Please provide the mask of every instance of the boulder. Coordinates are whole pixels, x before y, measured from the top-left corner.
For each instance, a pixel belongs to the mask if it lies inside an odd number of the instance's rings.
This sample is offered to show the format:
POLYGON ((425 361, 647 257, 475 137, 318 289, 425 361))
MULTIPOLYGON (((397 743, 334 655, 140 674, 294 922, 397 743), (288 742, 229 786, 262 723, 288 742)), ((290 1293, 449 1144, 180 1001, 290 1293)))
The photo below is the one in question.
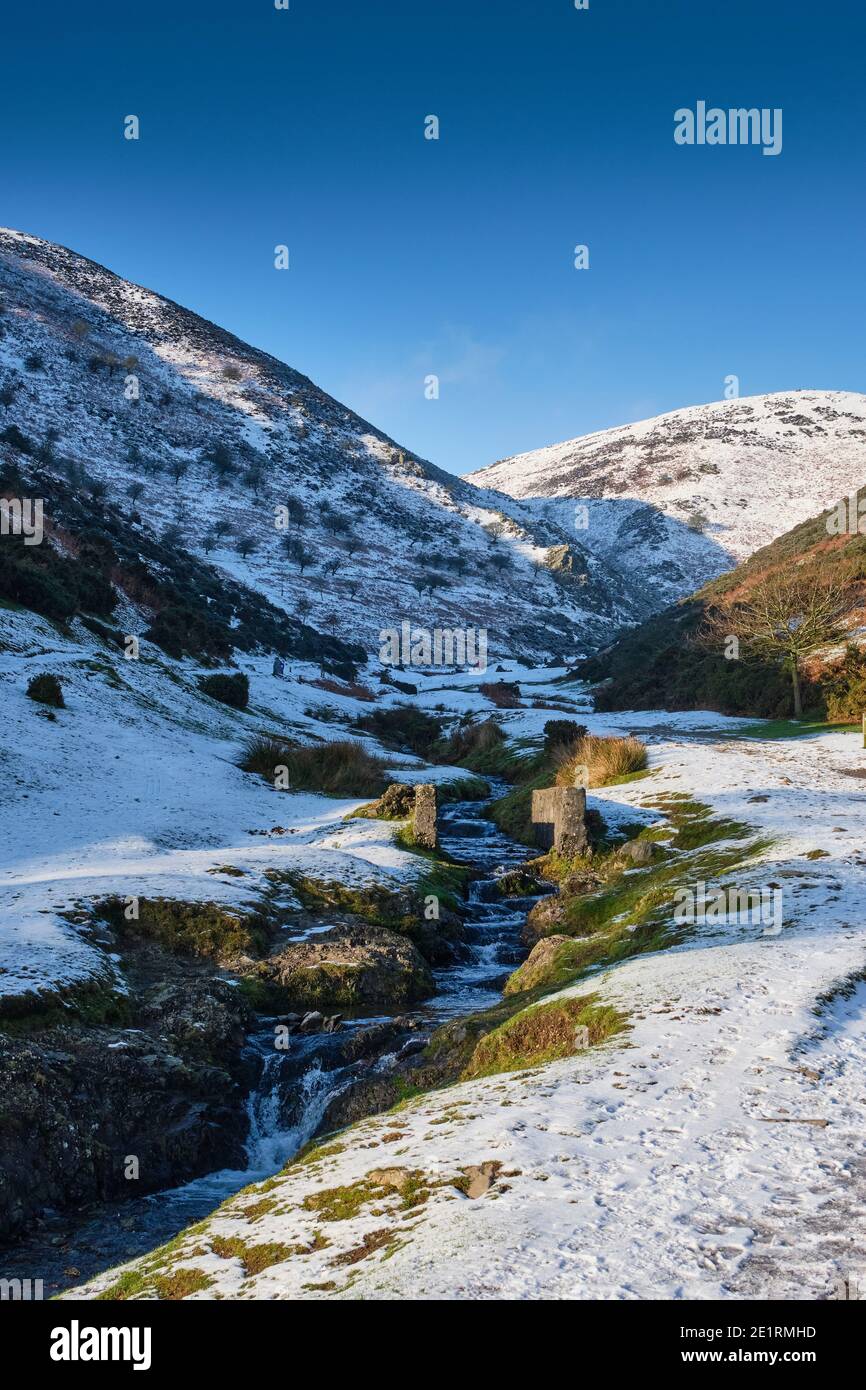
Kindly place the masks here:
POLYGON ((315 1011, 327 1008, 376 1009, 402 1009, 432 993, 435 985, 430 969, 414 944, 405 937, 389 930, 365 925, 342 925, 309 939, 287 944, 256 966, 256 977, 285 991, 286 1001, 297 1007, 315 1011))
POLYGON ((644 866, 652 863, 655 857, 655 847, 651 841, 640 840, 636 839, 623 844, 618 851, 620 858, 627 860, 632 866, 644 866))
POLYGON ((584 962, 586 948, 581 941, 562 934, 554 934, 543 938, 534 945, 528 957, 507 981, 504 991, 506 997, 541 987, 550 989, 566 986, 584 962))
POLYGON ((407 819, 412 815, 415 804, 415 786, 397 782, 389 785, 381 797, 371 805, 369 814, 377 818, 392 820, 407 819))
POLYGON ((401 1098, 401 1091, 396 1076, 371 1072, 337 1094, 328 1104, 317 1133, 327 1134, 335 1130, 342 1129, 372 1115, 387 1110, 401 1098))
POLYGON ((531 945, 556 931, 564 924, 564 905, 561 894, 557 893, 543 898, 533 906, 527 916, 522 935, 525 943, 531 945))

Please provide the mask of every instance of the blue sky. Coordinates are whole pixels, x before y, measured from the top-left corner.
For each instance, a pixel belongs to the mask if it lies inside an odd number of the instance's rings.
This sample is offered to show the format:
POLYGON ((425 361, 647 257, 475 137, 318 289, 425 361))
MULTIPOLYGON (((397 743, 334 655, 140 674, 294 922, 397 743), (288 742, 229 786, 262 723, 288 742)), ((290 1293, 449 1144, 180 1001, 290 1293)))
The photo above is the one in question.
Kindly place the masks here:
POLYGON ((594 0, 581 12, 571 0, 294 0, 281 12, 268 0, 151 0, 145 5, 48 2, 6 10, 2 20, 3 80, 0 86, 0 223, 58 241, 180 302, 285 360, 417 453, 458 473, 566 437, 723 396, 725 376, 738 375, 742 394, 803 387, 862 390, 866 381, 866 280, 863 276, 866 12, 858 0, 594 0), (783 151, 773 159, 754 147, 679 147, 673 142, 674 110, 703 99, 711 105, 783 108, 783 151), (123 116, 140 116, 140 141, 122 139, 123 116), (273 247, 290 246, 291 270, 273 270, 273 247), (590 270, 572 268, 576 243, 590 246, 590 270), (424 140, 424 117, 440 117, 440 141, 424 140), (440 399, 424 399, 426 374, 440 376, 440 399))

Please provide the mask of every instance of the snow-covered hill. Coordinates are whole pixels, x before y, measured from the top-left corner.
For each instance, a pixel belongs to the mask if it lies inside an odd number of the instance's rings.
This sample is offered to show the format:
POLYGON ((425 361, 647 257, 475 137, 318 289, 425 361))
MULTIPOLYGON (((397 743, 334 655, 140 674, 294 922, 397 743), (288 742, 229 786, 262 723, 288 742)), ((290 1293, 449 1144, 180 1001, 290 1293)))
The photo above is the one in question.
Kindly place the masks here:
POLYGON ((471 481, 525 501, 537 514, 572 530, 595 555, 641 577, 668 603, 735 565, 769 541, 832 504, 866 481, 866 394, 827 391, 794 391, 706 404, 677 411, 631 425, 606 430, 505 459, 469 475, 471 481))
POLYGON ((0 437, 0 457, 9 453, 12 426, 24 437, 24 456, 35 456, 86 495, 94 480, 142 532, 171 537, 171 544, 208 561, 317 628, 376 652, 381 631, 407 620, 422 627, 487 627, 490 651, 503 656, 577 653, 649 611, 645 594, 583 548, 580 536, 504 497, 475 488, 410 455, 297 372, 202 318, 62 247, 13 231, 0 231, 0 437), (555 546, 556 576, 544 564, 555 546))

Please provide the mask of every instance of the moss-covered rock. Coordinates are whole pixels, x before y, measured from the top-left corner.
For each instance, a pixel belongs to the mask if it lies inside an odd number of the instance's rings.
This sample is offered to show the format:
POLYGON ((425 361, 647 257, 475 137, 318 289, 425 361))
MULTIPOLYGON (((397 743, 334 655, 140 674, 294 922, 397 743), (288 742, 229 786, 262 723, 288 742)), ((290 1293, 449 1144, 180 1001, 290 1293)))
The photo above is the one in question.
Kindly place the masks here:
POLYGON ((390 784, 378 799, 359 808, 353 814, 359 817, 371 819, 396 820, 407 819, 413 813, 415 798, 415 786, 398 782, 390 784))
POLYGON ((308 913, 328 913, 332 920, 343 918, 348 926, 355 918, 406 937, 413 942, 428 964, 441 965, 453 963, 465 957, 463 921, 457 911, 458 893, 469 870, 434 863, 430 872, 417 886, 394 889, 382 884, 354 885, 316 879, 295 873, 280 876, 280 882, 288 883, 308 913), (435 899, 435 916, 428 915, 431 898, 435 899))
POLYGON ((267 946, 268 934, 264 922, 258 917, 229 909, 213 902, 199 902, 162 898, 138 898, 136 917, 127 918, 127 907, 124 899, 112 898, 100 901, 99 910, 121 937, 141 937, 156 941, 171 951, 182 955, 206 957, 224 965, 230 965, 245 957, 260 955, 267 946))
POLYGON ((508 996, 536 989, 555 990, 569 984, 583 967, 586 954, 584 943, 564 935, 546 936, 534 946, 528 958, 510 977, 505 986, 504 994, 508 996))
POLYGON ((410 940, 388 929, 365 926, 339 926, 307 940, 290 943, 256 967, 253 977, 281 990, 287 1005, 298 1008, 401 1009, 428 996, 434 989, 433 977, 428 965, 410 940))
POLYGON ((586 1041, 593 1046, 626 1027, 625 1016, 612 1007, 599 1004, 595 995, 554 1000, 522 1010, 480 1040, 463 1074, 465 1079, 542 1065, 570 1056, 584 1049, 586 1041))

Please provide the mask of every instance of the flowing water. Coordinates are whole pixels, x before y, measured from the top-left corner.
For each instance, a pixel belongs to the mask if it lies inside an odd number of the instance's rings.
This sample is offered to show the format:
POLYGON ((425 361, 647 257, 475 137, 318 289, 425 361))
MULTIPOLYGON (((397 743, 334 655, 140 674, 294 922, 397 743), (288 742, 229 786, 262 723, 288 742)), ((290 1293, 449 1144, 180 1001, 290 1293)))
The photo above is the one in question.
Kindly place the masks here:
MULTIPOLYGON (((406 1031, 397 1035, 394 1049, 371 1064, 369 1058, 346 1063, 346 1044, 355 1030, 389 1022, 383 1016, 348 1020, 335 1033, 293 1034, 285 1051, 275 1049, 273 1024, 266 1021, 246 1041, 258 1060, 258 1080, 247 1101, 249 1124, 244 1169, 223 1169, 174 1188, 123 1203, 106 1204, 83 1213, 48 1218, 37 1231, 2 1255, 4 1276, 43 1278, 46 1296, 153 1249, 189 1224, 204 1218, 232 1193, 279 1170, 318 1131, 330 1102, 362 1075, 391 1070, 404 1050, 417 1050, 440 1023, 499 1003, 504 981, 525 956, 520 931, 535 897, 502 898, 496 880, 534 852, 510 839, 483 816, 487 801, 450 804, 440 811, 440 845, 452 858, 474 869, 462 909, 468 950, 464 961, 435 970, 436 993, 420 1007, 399 1016, 408 1021, 406 1031)), ((501 796, 508 787, 492 781, 492 797, 501 796)))

